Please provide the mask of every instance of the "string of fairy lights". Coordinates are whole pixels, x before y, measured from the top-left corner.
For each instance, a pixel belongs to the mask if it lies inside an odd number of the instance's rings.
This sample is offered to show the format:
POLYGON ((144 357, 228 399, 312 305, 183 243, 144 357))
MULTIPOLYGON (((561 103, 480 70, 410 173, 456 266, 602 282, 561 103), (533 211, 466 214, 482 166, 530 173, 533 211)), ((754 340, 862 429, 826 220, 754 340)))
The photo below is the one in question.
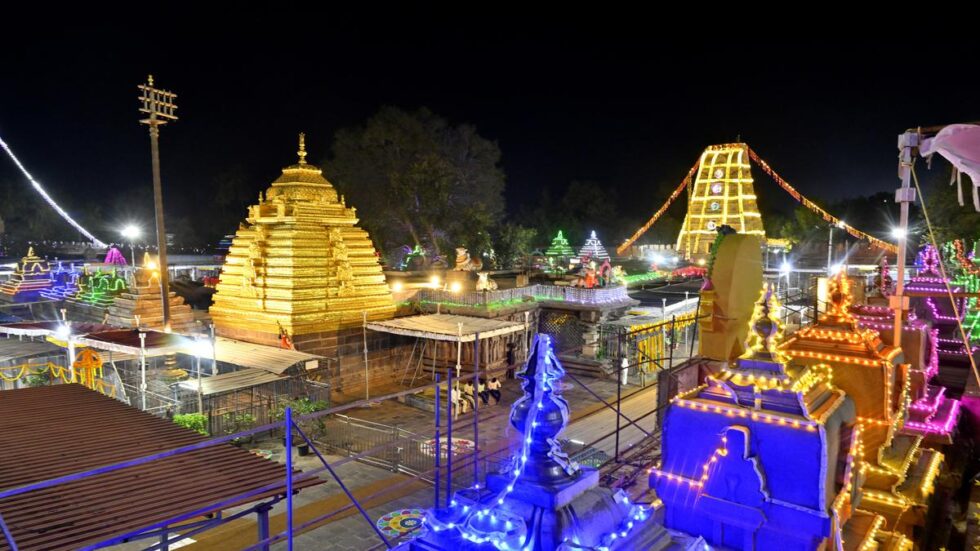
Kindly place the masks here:
MULTIPOLYGON (((536 339, 534 350, 545 346, 544 365, 537 369, 534 378, 535 389, 534 394, 527 393, 514 404, 514 411, 524 402, 530 400, 531 406, 524 422, 524 430, 519 455, 514 456, 508 484, 489 499, 468 503, 452 499, 444 515, 426 515, 425 522, 434 531, 455 530, 463 539, 478 544, 490 543, 499 551, 517 550, 530 551, 536 545, 523 519, 514 514, 499 508, 513 491, 529 462, 534 432, 539 425, 538 415, 545 406, 543 399, 547 391, 554 399, 561 388, 560 379, 564 372, 555 354, 549 336, 541 334, 536 339), (492 531, 475 528, 486 519, 494 526, 492 531)), ((598 537, 596 545, 587 548, 597 551, 608 551, 618 539, 627 537, 634 527, 651 518, 649 509, 640 504, 631 503, 624 492, 620 491, 614 496, 627 510, 625 517, 617 528, 598 537)), ((568 411, 562 400, 556 400, 563 419, 563 428, 568 420, 568 411)), ((576 541, 565 541, 565 547, 575 550, 580 544, 576 541)), ((579 470, 578 463, 570 462, 566 469, 573 473, 579 470)), ((476 484, 470 489, 480 491, 480 485, 476 484)))
MULTIPOLYGON (((894 254, 898 252, 897 245, 884 241, 857 229, 831 214, 796 190, 790 183, 785 180, 765 161, 752 149, 748 148, 750 158, 785 191, 798 202, 803 205, 829 223, 846 230, 849 234, 858 239, 864 240, 877 247, 894 254)), ((684 178, 663 204, 644 225, 639 228, 633 235, 617 248, 617 254, 621 255, 653 225, 668 209, 690 183, 693 176, 700 166, 700 159, 688 172, 684 178)), ((708 233, 714 233, 713 229, 708 233)))
POLYGON ((832 215, 815 203, 804 196, 785 180, 752 149, 748 148, 750 158, 781 187, 797 201, 813 212, 821 216, 824 220, 833 225, 844 229, 853 237, 864 240, 886 251, 897 254, 898 250, 897 246, 874 237, 849 225, 842 220, 832 215))
POLYGON ((41 185, 27 170, 5 141, 0 136, 0 146, 6 153, 43 199, 68 223, 86 237, 96 246, 105 248, 106 244, 97 238, 69 215, 65 210, 54 201, 41 185))
POLYGON ((697 170, 700 164, 700 159, 691 168, 675 190, 671 194, 666 201, 654 215, 625 242, 617 248, 617 254, 621 255, 661 217, 689 184, 694 174, 697 170))

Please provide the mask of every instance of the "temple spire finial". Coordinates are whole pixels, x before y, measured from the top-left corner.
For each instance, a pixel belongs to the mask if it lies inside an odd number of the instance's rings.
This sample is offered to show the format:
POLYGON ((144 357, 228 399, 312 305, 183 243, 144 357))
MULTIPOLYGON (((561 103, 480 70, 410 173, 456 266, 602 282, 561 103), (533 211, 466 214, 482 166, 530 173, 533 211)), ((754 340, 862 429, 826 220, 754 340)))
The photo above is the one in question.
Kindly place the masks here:
POLYGON ((306 159, 307 153, 305 147, 305 133, 301 132, 299 135, 299 148, 297 152, 299 159, 298 163, 301 165, 307 164, 306 159))
POLYGON ((750 332, 745 352, 740 358, 745 359, 782 362, 786 359, 779 350, 779 346, 782 342, 782 327, 777 318, 777 311, 779 307, 778 301, 774 294, 774 289, 771 283, 764 286, 759 300, 756 304, 754 312, 750 322, 750 332))

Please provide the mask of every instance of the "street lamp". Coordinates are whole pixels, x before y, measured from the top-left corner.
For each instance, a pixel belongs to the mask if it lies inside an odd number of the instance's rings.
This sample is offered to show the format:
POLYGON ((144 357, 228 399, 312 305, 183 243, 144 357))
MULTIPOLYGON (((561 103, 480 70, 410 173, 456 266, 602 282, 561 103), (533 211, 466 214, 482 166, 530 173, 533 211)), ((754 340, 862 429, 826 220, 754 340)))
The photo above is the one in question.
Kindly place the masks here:
POLYGON ((907 232, 904 228, 896 227, 891 230, 891 236, 898 240, 903 240, 907 236, 907 232))
POLYGON ((139 227, 132 224, 128 224, 121 231, 122 236, 128 240, 130 245, 131 251, 132 264, 135 269, 136 266, 134 245, 134 241, 140 237, 141 231, 139 227))

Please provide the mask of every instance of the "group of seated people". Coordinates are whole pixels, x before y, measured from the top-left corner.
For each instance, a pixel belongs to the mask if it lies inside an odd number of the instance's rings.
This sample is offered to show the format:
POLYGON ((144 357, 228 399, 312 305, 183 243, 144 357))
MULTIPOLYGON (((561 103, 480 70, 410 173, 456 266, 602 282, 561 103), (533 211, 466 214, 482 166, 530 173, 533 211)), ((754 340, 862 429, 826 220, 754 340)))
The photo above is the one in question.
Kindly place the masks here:
POLYGON ((491 398, 494 400, 494 404, 498 404, 501 399, 501 383, 497 377, 493 377, 488 381, 483 378, 479 378, 479 384, 475 390, 472 380, 467 380, 463 385, 461 389, 457 386, 451 390, 451 399, 455 407, 455 411, 457 415, 462 412, 470 411, 475 409, 474 390, 484 406, 488 405, 491 398))

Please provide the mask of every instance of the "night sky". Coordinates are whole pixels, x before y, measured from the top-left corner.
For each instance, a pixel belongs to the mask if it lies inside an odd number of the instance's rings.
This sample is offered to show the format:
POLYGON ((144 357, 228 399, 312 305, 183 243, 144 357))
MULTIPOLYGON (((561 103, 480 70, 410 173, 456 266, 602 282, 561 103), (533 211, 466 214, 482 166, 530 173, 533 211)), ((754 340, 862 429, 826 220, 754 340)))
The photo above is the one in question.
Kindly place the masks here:
MULTIPOLYGON (((257 192, 268 185, 282 166, 295 162, 296 132, 306 131, 311 162, 326 159, 335 130, 362 122, 384 104, 410 108, 426 106, 455 123, 470 122, 502 148, 509 210, 515 212, 545 187, 558 196, 571 179, 593 180, 616 189, 623 215, 643 219, 656 209, 707 144, 744 139, 805 194, 822 201, 892 189, 899 184, 895 176, 896 134, 911 126, 980 120, 980 76, 966 69, 980 60, 980 44, 959 47, 960 55, 941 58, 928 51, 900 58, 894 44, 784 43, 705 45, 692 40, 658 42, 652 33, 569 25, 553 28, 482 22, 479 28, 446 21, 376 23, 334 20, 279 27, 254 16, 249 24, 168 33, 165 25, 152 43, 118 25, 48 33, 42 41, 6 37, 0 91, 0 132, 27 166, 70 211, 76 194, 104 195, 123 188, 151 189, 147 129, 138 123, 136 86, 152 71, 159 86, 178 92, 180 121, 161 130, 167 211, 182 214, 214 177, 232 169, 245 172, 257 192), (307 28, 297 33, 271 33, 276 28, 307 28)), ((0 159, 0 183, 24 182, 5 156, 0 159)), ((781 194, 774 185, 755 170, 759 194, 781 194)), ((789 210, 790 198, 782 195, 775 202, 789 210)))

